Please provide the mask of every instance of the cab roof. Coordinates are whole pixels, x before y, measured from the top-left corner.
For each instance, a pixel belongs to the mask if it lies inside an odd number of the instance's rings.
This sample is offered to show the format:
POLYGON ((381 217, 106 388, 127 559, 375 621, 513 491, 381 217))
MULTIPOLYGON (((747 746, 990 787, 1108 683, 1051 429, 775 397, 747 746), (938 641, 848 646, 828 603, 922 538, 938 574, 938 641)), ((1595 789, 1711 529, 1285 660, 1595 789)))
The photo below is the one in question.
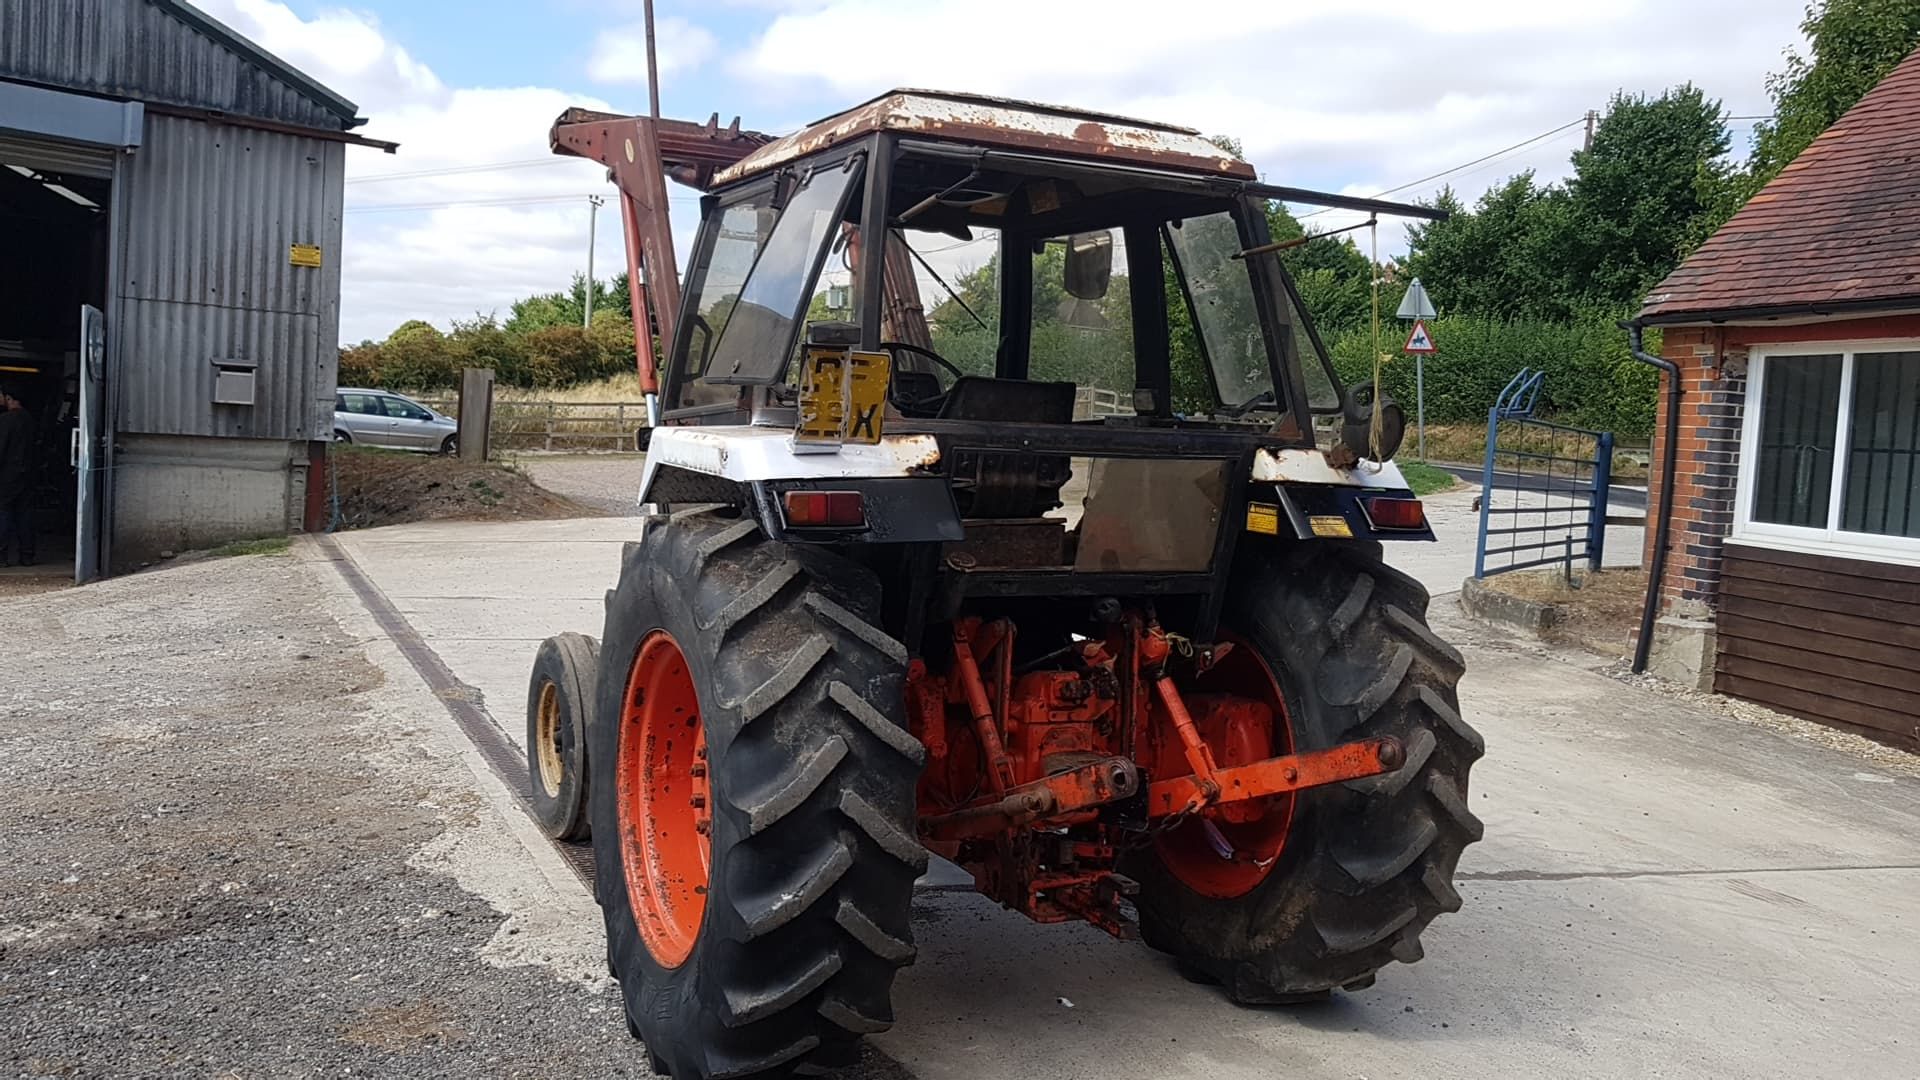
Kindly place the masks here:
POLYGON ((1000 150, 1107 160, 1188 173, 1255 181, 1254 167, 1201 136, 1198 130, 1084 110, 1010 99, 919 89, 896 89, 765 145, 713 177, 715 186, 726 185, 767 171, 813 153, 876 132, 891 132, 922 138, 970 144, 1000 150))

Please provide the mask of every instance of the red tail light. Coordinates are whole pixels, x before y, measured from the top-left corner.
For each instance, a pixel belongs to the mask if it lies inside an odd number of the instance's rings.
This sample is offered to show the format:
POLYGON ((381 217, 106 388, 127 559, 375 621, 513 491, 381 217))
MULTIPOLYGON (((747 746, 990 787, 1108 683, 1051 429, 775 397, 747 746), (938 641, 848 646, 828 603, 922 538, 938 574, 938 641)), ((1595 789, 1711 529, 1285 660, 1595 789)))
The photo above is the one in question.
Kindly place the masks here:
POLYGON ((859 527, 866 524, 862 494, 855 491, 790 491, 783 494, 786 524, 792 527, 859 527))
POLYGON ((1376 529, 1409 530, 1424 528, 1426 524, 1423 505, 1418 499, 1374 497, 1362 500, 1369 520, 1376 529))

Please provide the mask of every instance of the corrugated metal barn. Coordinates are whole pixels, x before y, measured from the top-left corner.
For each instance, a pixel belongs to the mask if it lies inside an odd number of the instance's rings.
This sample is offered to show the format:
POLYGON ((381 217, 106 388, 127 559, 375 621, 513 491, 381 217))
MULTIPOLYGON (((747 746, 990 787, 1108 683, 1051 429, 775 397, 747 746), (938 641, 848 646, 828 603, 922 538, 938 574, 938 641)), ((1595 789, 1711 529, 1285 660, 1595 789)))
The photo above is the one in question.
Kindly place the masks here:
POLYGON ((355 106, 181 0, 0 0, 0 230, 10 239, 0 246, 0 379, 27 403, 43 452, 35 465, 33 508, 44 561, 73 555, 78 578, 143 562, 165 552, 299 529, 316 517, 336 372, 344 159, 349 144, 379 145, 349 133, 360 121, 355 106))

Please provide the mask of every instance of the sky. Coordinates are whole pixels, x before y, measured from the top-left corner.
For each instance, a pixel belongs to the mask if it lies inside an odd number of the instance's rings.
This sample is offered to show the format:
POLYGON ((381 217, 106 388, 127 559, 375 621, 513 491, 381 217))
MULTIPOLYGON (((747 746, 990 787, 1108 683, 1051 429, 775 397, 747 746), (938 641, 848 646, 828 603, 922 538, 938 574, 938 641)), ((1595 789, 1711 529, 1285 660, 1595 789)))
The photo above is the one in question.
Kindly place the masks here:
MULTIPOLYGON (((1803 51, 1802 0, 1184 0, 1177 4, 1112 0, 656 0, 663 115, 685 119, 742 117, 743 127, 783 134, 896 86, 932 87, 1035 99, 1169 122, 1236 139, 1267 182, 1416 201, 1448 184, 1469 200, 1499 180, 1530 167, 1545 181, 1564 177, 1583 136, 1581 118, 1619 92, 1652 94, 1690 80, 1740 118, 1768 112, 1765 81, 1789 46, 1803 51), (1523 142, 1486 163, 1406 186, 1523 142)), ((591 194, 609 198, 594 227, 596 275, 605 279, 625 266, 614 190, 595 164, 551 156, 545 140, 553 119, 569 105, 634 113, 648 108, 641 0, 195 0, 197 6, 359 105, 366 136, 400 142, 398 154, 348 149, 341 341, 380 339, 410 317, 447 327, 455 319, 506 312, 516 297, 564 289, 587 265, 591 194)), ((990 249, 934 239, 934 264, 950 275, 984 263, 990 249)), ((697 221, 696 193, 670 184, 676 242, 683 256, 697 221)), ((1383 257, 1405 251, 1402 226, 1384 224, 1377 239, 1383 257)), ((1306 219, 1311 227, 1340 227, 1356 217, 1329 211, 1306 219)), ((1752 121, 1732 122, 1736 153, 1744 153, 1752 121)))

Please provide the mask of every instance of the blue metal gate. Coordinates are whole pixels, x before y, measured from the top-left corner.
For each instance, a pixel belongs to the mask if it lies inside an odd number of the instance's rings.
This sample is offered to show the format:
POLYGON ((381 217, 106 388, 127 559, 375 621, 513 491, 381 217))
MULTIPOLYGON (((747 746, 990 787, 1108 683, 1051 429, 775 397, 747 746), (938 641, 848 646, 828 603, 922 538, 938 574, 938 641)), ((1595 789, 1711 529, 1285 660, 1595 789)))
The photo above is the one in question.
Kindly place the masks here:
POLYGON ((1533 417, 1545 373, 1524 368, 1506 385, 1489 414, 1474 577, 1546 565, 1570 565, 1583 558, 1591 570, 1600 568, 1604 552, 1607 505, 1614 441, 1612 434, 1551 423, 1533 417))

